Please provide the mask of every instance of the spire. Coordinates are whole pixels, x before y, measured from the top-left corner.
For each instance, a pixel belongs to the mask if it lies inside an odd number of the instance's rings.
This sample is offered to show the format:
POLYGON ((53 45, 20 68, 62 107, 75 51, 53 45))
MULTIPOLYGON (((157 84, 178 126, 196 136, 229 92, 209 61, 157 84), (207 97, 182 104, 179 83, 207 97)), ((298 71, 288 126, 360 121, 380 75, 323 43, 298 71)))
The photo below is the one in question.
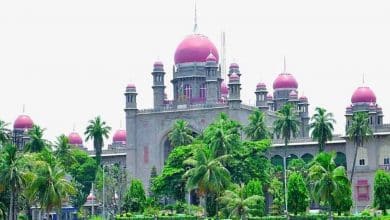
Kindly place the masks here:
POLYGON ((284 62, 283 69, 283 73, 286 73, 286 58, 284 55, 284 62))
POLYGON ((195 0, 195 4, 194 19, 194 25, 193 32, 196 33, 198 32, 198 28, 197 17, 197 7, 196 0, 195 0))
POLYGON ((73 125, 73 132, 75 132, 75 122, 73 125))
POLYGON ((362 82, 364 86, 365 83, 365 77, 364 72, 362 76, 362 82))
POLYGON ((25 104, 23 104, 22 109, 22 113, 25 113, 25 104))

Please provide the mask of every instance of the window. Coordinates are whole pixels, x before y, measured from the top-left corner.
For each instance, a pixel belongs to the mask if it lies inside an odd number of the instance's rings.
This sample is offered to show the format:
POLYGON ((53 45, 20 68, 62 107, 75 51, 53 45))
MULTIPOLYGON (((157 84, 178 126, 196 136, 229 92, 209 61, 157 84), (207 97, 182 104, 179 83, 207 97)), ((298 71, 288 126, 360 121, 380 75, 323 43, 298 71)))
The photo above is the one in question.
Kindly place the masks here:
POLYGON ((359 161, 359 165, 362 166, 366 165, 365 164, 365 160, 364 159, 360 159, 359 161))
POLYGON ((369 187, 368 180, 364 179, 359 179, 355 187, 356 187, 356 192, 357 200, 360 201, 369 201, 369 187))
POLYGON ((365 162, 369 160, 368 159, 367 149, 363 147, 359 147, 358 150, 357 154, 357 158, 359 162, 359 163, 360 166, 364 166, 368 163, 365 162))
POLYGON ((185 95, 186 99, 190 99, 192 96, 192 90, 191 85, 187 84, 184 86, 184 97, 185 95))
POLYGON ((384 158, 384 165, 389 165, 390 163, 390 158, 386 157, 388 158, 384 158))
POLYGON ((204 82, 203 84, 201 84, 200 88, 200 92, 199 97, 201 98, 205 98, 206 96, 206 86, 204 82))

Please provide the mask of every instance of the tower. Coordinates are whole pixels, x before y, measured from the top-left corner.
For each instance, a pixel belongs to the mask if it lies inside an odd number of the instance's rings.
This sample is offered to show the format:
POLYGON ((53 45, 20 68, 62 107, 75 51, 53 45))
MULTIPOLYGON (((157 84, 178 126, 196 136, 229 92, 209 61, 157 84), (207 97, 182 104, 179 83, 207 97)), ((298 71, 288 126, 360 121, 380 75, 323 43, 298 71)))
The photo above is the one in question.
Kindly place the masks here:
POLYGON ((165 89, 164 76, 165 74, 162 62, 157 61, 157 62, 154 63, 153 68, 153 73, 152 71, 153 79, 153 87, 152 85, 154 100, 154 109, 159 109, 163 107, 164 107, 164 97, 165 89))
POLYGON ((256 87, 255 96, 256 94, 256 107, 257 107, 262 110, 265 111, 269 108, 267 104, 267 96, 268 92, 265 84, 263 83, 258 83, 256 87))
POLYGON ((299 99, 298 106, 298 110, 301 121, 301 133, 302 137, 306 137, 309 136, 309 123, 310 119, 308 110, 309 106, 308 99, 306 96, 301 96, 299 99))
POLYGON ((216 57, 211 53, 210 53, 206 59, 206 91, 207 89, 206 96, 206 104, 208 105, 212 105, 217 103, 219 96, 218 98, 219 90, 219 81, 220 75, 218 70, 217 61, 216 57))
POLYGON ((124 93, 126 98, 126 108, 125 106, 126 119, 127 143, 127 147, 132 148, 136 147, 135 146, 136 132, 136 123, 137 105, 136 98, 137 94, 135 85, 133 84, 129 84, 126 88, 126 92, 124 93))
POLYGON ((240 80, 240 76, 236 73, 234 72, 230 75, 229 80, 229 95, 228 100, 229 108, 235 109, 239 109, 241 104, 240 93, 241 87, 240 80))

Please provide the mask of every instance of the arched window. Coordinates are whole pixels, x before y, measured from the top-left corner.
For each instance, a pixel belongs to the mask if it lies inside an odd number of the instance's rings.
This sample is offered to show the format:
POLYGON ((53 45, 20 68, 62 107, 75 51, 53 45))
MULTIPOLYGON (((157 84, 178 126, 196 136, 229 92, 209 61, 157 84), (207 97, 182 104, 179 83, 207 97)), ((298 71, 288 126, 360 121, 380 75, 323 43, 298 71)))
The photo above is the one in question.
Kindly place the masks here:
POLYGON ((301 159, 305 161, 305 163, 309 163, 311 160, 312 162, 313 156, 314 155, 307 153, 301 156, 303 157, 300 158, 303 158, 301 159))
POLYGON ((275 166, 279 166, 283 167, 283 159, 280 155, 276 155, 271 158, 271 163, 275 166))
POLYGON ((345 154, 341 152, 337 152, 335 160, 336 165, 339 166, 345 166, 343 167, 347 168, 346 159, 346 158, 345 154))
POLYGON ((199 97, 203 99, 206 98, 206 86, 204 82, 203 84, 201 84, 200 88, 200 92, 199 97))
POLYGON ((185 84, 184 89, 184 95, 186 98, 187 99, 191 99, 192 95, 192 90, 191 85, 187 84, 185 84))

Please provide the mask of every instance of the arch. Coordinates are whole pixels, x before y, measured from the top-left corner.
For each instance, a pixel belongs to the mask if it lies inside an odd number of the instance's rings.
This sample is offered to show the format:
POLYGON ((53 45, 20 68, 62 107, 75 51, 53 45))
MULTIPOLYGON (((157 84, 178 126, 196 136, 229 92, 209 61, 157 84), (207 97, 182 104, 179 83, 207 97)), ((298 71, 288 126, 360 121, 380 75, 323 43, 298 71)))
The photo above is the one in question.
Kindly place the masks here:
POLYGON ((301 156, 301 159, 305 161, 305 163, 308 163, 313 160, 313 155, 309 153, 305 153, 305 154, 301 156))
POLYGON ((271 163, 275 166, 279 166, 283 167, 283 157, 279 155, 273 155, 275 156, 271 157, 271 163))
POLYGON ((339 166, 344 166, 345 168, 346 169, 347 169, 346 156, 345 154, 341 152, 337 152, 336 154, 335 161, 336 165, 339 166))

